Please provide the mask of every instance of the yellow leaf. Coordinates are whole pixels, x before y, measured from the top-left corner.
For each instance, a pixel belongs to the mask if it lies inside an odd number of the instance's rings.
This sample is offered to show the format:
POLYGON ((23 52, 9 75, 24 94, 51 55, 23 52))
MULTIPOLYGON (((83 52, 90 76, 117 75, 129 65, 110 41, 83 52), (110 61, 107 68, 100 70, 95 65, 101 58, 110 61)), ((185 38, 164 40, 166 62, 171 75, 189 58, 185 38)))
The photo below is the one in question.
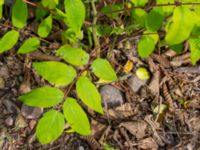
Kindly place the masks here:
POLYGON ((100 79, 96 82, 99 84, 111 83, 110 82, 112 81, 102 80, 104 79, 100 79))
POLYGON ((133 68, 133 64, 129 59, 124 66, 124 70, 122 70, 126 73, 129 73, 132 69, 133 68))

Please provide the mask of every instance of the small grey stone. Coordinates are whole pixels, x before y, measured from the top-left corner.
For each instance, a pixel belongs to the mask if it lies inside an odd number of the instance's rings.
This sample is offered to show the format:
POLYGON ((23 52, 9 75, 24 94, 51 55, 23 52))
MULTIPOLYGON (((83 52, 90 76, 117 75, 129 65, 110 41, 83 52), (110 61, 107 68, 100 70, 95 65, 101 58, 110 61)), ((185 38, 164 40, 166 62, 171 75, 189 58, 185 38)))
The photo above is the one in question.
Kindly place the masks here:
POLYGON ((136 93, 140 90, 142 86, 146 85, 147 81, 148 80, 142 80, 138 78, 136 77, 138 76, 131 76, 128 80, 128 84, 132 90, 132 91, 136 93))
POLYGON ((100 89, 100 93, 102 98, 102 105, 104 106, 105 103, 107 106, 107 108, 111 108, 116 107, 122 104, 123 104, 124 100, 123 102, 123 96, 122 92, 113 86, 109 85, 104 85, 106 86, 102 86, 100 89))
POLYGON ((21 110, 23 116, 27 119, 36 119, 40 117, 43 112, 43 108, 35 107, 28 106, 26 105, 22 105, 21 110))
POLYGON ((6 117, 5 124, 8 126, 12 126, 14 122, 13 118, 10 116, 7 118, 6 117))
POLYGON ((5 82, 3 78, 1 76, 0 79, 0 89, 3 89, 5 86, 5 82))

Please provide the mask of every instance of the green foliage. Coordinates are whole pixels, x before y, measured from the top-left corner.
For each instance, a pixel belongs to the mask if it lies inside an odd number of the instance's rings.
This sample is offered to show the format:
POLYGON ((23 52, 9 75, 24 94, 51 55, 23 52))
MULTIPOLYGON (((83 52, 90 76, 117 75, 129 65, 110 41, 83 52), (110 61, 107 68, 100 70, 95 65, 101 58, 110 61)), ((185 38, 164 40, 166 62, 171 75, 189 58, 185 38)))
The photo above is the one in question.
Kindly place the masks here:
POLYGON ((165 38, 165 42, 170 45, 173 45, 178 44, 184 41, 189 37, 192 30, 194 26, 195 22, 192 18, 194 17, 193 13, 187 8, 180 6, 179 6, 175 8, 173 15, 173 20, 170 20, 169 24, 167 28, 167 33, 165 38), (189 20, 191 21, 188 21, 189 20))
POLYGON ((89 135, 91 134, 90 125, 87 116, 84 111, 77 102, 74 98, 68 97, 64 103, 63 106, 63 112, 65 117, 67 121, 71 127, 73 131, 75 131, 80 134, 83 135, 89 135))
POLYGON ((89 60, 89 56, 85 51, 80 48, 74 48, 68 45, 65 45, 61 47, 61 49, 60 47, 56 53, 57 55, 62 57, 65 61, 73 65, 77 66, 81 66, 87 64, 89 60))
POLYGON ((194 66, 196 63, 200 58, 200 38, 198 37, 191 37, 189 40, 190 47, 191 53, 191 61, 194 66))
POLYGON ((147 0, 130 0, 136 7, 139 6, 145 6, 145 4, 149 1, 147 0))
POLYGON ((3 10, 4 0, 0 0, 0 20, 3 16, 3 10))
POLYGON ((26 25, 28 16, 28 8, 26 3, 24 2, 22 1, 24 0, 16 0, 13 6, 12 11, 12 22, 13 26, 14 26, 18 28, 22 28, 26 25))
MULTIPOLYGON (((113 37, 117 39, 116 41, 108 41, 115 46, 118 36, 125 35, 131 36, 137 33, 142 33, 137 44, 137 49, 139 56, 143 59, 148 57, 158 47, 164 46, 174 50, 179 54, 182 52, 184 42, 188 41, 190 46, 191 56, 191 61, 194 65, 200 60, 200 48, 199 44, 200 40, 199 36, 200 32, 200 6, 196 5, 185 5, 179 6, 167 4, 174 4, 175 0, 155 0, 156 5, 164 5, 157 7, 149 8, 148 5, 149 0, 131 0, 128 2, 122 3, 108 4, 101 9, 94 18, 91 24, 92 15, 96 13, 91 6, 91 1, 73 0, 64 0, 64 6, 62 6, 63 1, 55 0, 42 0, 36 4, 42 5, 42 7, 38 7, 33 11, 35 14, 35 21, 40 22, 37 31, 38 37, 31 37, 23 42, 17 52, 19 54, 28 54, 40 48, 40 39, 41 45, 46 44, 42 42, 47 40, 52 30, 55 31, 61 27, 61 38, 63 46, 56 50, 54 54, 62 58, 65 62, 48 61, 44 62, 33 62, 33 67, 40 76, 51 84, 57 87, 38 87, 19 97, 19 100, 25 104, 31 106, 47 108, 52 107, 61 108, 55 106, 59 104, 63 107, 63 113, 52 109, 45 113, 38 123, 36 130, 36 135, 41 144, 47 144, 54 141, 61 135, 64 130, 65 121, 69 124, 71 128, 69 132, 76 132, 82 135, 87 135, 91 134, 90 124, 86 114, 78 103, 76 99, 69 97, 70 91, 75 89, 73 95, 80 99, 85 105, 94 111, 103 114, 101 97, 96 86, 92 81, 92 73, 102 81, 107 83, 112 82, 117 80, 117 76, 114 69, 108 60, 101 58, 92 51, 98 49, 93 44, 96 39, 103 37, 106 42, 108 36, 113 37), (97 20, 102 18, 110 19, 105 22, 97 20), (85 38, 85 30, 89 36, 85 38), (89 47, 86 43, 88 37, 89 45, 89 47)), ((12 9, 12 24, 18 31, 9 26, 12 30, 4 34, 0 40, 0 53, 6 52, 16 45, 20 35, 19 33, 23 33, 25 27, 27 23, 28 13, 28 6, 26 1, 20 0, 15 0, 12 9)), ((140 68, 135 72, 139 79, 145 80, 149 79, 149 72, 144 68, 140 68)), ((2 18, 4 0, 0 0, 0 18, 2 18)), ((199 2, 199 0, 181 0, 183 2, 199 2)), ((105 57, 105 52, 100 54, 105 57)))
POLYGON ((48 36, 50 33, 52 29, 52 15, 49 15, 48 17, 43 20, 40 24, 38 28, 38 34, 39 36, 44 38, 48 36))
POLYGON ((97 58, 97 59, 93 61, 91 65, 93 73, 98 77, 103 80, 110 81, 115 81, 117 78, 116 74, 109 62, 107 60, 99 58, 97 58))
POLYGON ((62 101, 64 95, 62 91, 56 88, 50 87, 40 87, 42 88, 37 88, 19 97, 19 100, 23 102, 25 104, 29 106, 32 106, 45 108, 54 106, 60 102, 62 101))
POLYGON ((65 0, 64 3, 66 13, 66 17, 65 22, 68 26, 70 28, 76 33, 78 33, 80 30, 83 24, 85 17, 85 7, 82 1, 80 0, 65 0))
POLYGON ((133 9, 131 12, 131 16, 134 21, 135 24, 137 24, 142 27, 145 27, 145 23, 147 15, 147 12, 145 10, 138 8, 137 9, 133 9))
POLYGON ((77 93, 81 100, 89 107, 93 110, 94 110, 102 114, 103 114, 103 110, 101 104, 101 98, 99 93, 97 89, 93 83, 92 85, 92 83, 87 77, 83 76, 79 78, 76 84, 76 87, 77 93))
POLYGON ((145 33, 148 35, 143 35, 138 44, 138 53, 141 58, 147 58, 154 50, 159 37, 158 37, 157 33, 153 34, 148 34, 148 32, 145 33))
POLYGON ((36 50, 40 47, 40 40, 37 38, 33 38, 35 37, 31 38, 30 38, 25 41, 19 49, 18 52, 18 54, 24 54, 32 52, 36 50))
POLYGON ((18 32, 14 30, 10 30, 12 31, 8 31, 0 40, 0 53, 10 50, 17 42, 19 37, 19 32, 18 32))
POLYGON ((161 27, 164 20, 164 16, 159 12, 159 10, 154 8, 154 9, 151 10, 148 14, 146 18, 146 20, 145 25, 147 30, 150 31, 154 32, 156 31, 161 27))
POLYGON ((76 76, 76 72, 74 68, 63 63, 54 61, 48 61, 46 62, 35 62, 33 63, 33 67, 37 72, 40 75, 45 79, 51 83, 57 86, 65 86, 69 84, 73 81, 76 76))
POLYGON ((41 2, 44 7, 48 7, 50 9, 54 9, 56 6, 57 5, 59 4, 59 0, 42 0, 41 2))
POLYGON ((122 9, 121 5, 113 4, 109 4, 111 5, 108 5, 102 8, 101 12, 109 17, 113 19, 117 19, 119 16, 119 12, 116 12, 122 9))
POLYGON ((63 114, 57 111, 52 109, 45 113, 41 119, 39 121, 36 130, 36 135, 41 144, 47 144, 57 139, 62 133, 64 129, 65 122, 63 114))

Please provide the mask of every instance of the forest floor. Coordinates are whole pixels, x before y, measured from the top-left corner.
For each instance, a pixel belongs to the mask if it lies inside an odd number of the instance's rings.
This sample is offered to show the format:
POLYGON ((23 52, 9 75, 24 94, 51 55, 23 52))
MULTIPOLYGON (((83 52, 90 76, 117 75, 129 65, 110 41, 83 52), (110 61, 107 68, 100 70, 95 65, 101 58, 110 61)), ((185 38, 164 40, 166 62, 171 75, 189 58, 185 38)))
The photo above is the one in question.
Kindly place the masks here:
MULTIPOLYGON (((17 100, 18 96, 34 87, 48 84, 46 81, 39 77, 35 71, 30 67, 32 61, 60 60, 60 58, 51 55, 53 50, 57 49, 61 44, 56 42, 57 32, 49 38, 45 40, 41 50, 24 56, 17 56, 16 51, 17 46, 10 51, 0 55, 0 149, 7 150, 27 149, 40 150, 50 149, 73 150, 108 149, 126 149, 135 150, 139 149, 146 150, 175 150, 196 150, 200 149, 200 65, 191 66, 188 42, 185 43, 184 52, 181 54, 176 54, 173 50, 167 49, 163 52, 158 51, 153 53, 148 59, 143 60, 138 57, 136 51, 135 39, 127 39, 131 43, 130 47, 124 50, 124 41, 120 37, 114 47, 110 61, 118 75, 118 81, 110 84, 97 84, 104 102, 103 101, 105 115, 101 116, 96 114, 90 110, 84 108, 87 113, 91 123, 92 136, 84 137, 74 133, 63 133, 61 137, 51 144, 45 145, 41 145, 37 140, 35 136, 35 129, 37 121, 46 109, 35 108, 26 106, 17 100), (141 80, 136 76, 135 72, 138 67, 145 67, 150 73, 150 78, 147 80, 141 80), (133 65, 128 72, 125 70, 127 62, 133 65)), ((114 39, 107 37, 101 40, 101 48, 103 52, 102 56, 106 56, 109 48, 114 39)), ((21 41, 29 35, 29 33, 33 33, 32 26, 24 29, 21 41)), ((8 29, 0 25, 0 36, 2 36, 8 29)))

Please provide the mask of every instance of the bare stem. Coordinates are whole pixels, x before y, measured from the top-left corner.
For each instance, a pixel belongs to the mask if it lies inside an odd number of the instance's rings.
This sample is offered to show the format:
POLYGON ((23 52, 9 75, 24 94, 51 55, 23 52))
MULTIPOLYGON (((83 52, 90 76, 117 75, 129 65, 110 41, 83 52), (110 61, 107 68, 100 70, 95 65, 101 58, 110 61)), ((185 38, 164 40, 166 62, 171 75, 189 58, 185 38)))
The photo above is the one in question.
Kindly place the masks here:
POLYGON ((95 0, 91 0, 91 4, 93 12, 93 16, 92 29, 93 36, 95 47, 96 52, 98 57, 100 56, 100 45, 99 40, 97 36, 96 28, 97 18, 97 12, 95 4, 95 0))

